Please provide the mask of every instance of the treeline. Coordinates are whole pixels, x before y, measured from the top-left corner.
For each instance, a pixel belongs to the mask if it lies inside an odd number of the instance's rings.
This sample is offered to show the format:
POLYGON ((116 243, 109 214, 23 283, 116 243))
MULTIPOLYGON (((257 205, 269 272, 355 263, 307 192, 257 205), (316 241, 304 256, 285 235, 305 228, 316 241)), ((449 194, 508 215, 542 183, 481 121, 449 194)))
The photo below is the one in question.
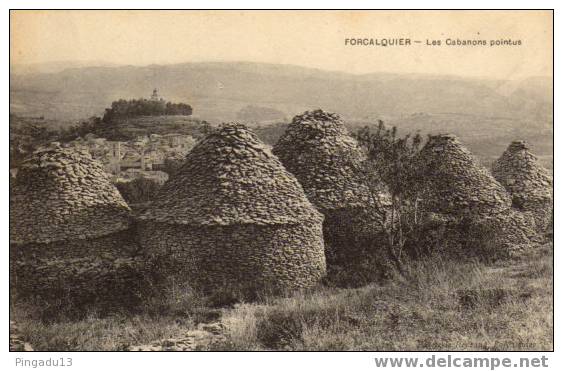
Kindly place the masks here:
POLYGON ((161 100, 133 99, 131 100, 120 99, 120 100, 112 102, 111 107, 106 109, 102 120, 105 122, 110 122, 116 119, 144 116, 154 116, 183 115, 188 116, 192 114, 192 108, 190 105, 183 103, 174 103, 161 100))

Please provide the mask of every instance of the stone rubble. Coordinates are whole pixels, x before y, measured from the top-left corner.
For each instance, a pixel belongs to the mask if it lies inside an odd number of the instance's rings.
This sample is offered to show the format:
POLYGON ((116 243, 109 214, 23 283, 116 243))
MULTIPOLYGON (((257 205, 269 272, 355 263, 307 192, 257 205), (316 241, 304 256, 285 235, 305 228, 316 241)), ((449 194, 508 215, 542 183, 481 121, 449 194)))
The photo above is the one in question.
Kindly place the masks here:
POLYGON ((221 343, 226 341, 226 336, 224 335, 225 329, 221 323, 215 323, 211 324, 200 324, 196 329, 188 331, 185 335, 179 338, 172 338, 159 340, 148 344, 140 345, 136 345, 128 347, 127 351, 204 351, 212 349, 215 344, 221 343))
POLYGON ((248 285, 251 290, 270 285, 285 289, 308 287, 316 284, 325 273, 324 247, 321 230, 322 216, 307 199, 301 186, 251 131, 239 124, 227 124, 204 139, 187 156, 185 162, 163 187, 148 209, 140 215, 140 241, 148 259, 168 265, 176 277, 204 289, 212 290, 227 285, 248 285))
POLYGON ((512 198, 512 206, 517 210, 531 213, 537 228, 538 233, 545 232, 548 227, 552 215, 553 203, 553 183, 552 178, 546 169, 539 164, 537 157, 530 152, 529 147, 525 141, 513 141, 498 160, 493 163, 492 170, 493 175, 508 191, 512 198))

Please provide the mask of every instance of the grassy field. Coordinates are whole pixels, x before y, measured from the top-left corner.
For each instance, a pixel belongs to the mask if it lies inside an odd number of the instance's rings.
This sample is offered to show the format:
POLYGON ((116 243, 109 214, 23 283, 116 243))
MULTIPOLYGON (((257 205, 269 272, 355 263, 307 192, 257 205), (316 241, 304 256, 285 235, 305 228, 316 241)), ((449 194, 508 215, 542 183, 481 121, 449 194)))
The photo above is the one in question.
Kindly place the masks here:
POLYGON ((552 245, 547 245, 522 258, 487 265, 473 261, 457 262, 436 256, 408 264, 405 274, 378 285, 370 285, 356 289, 343 289, 323 287, 282 298, 266 297, 255 303, 240 303, 230 307, 213 308, 213 299, 199 297, 177 287, 163 295, 167 300, 153 300, 135 313, 119 313, 103 317, 94 312, 79 320, 68 319, 63 312, 47 320, 43 314, 50 309, 12 301, 11 318, 17 322, 22 337, 37 350, 127 350, 132 345, 152 343, 161 339, 180 338, 203 323, 221 323, 224 327, 221 340, 196 348, 200 350, 368 350, 525 350, 548 351, 553 349, 553 284, 552 245))

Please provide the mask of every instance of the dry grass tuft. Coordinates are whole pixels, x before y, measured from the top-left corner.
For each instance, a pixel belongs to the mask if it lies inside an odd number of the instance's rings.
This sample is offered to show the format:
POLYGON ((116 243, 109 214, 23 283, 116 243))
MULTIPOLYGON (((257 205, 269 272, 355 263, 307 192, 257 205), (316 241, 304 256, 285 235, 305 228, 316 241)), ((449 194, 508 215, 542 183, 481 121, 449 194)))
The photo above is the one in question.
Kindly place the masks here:
POLYGON ((283 350, 551 350, 553 346, 552 298, 553 293, 551 249, 547 249, 513 262, 487 266, 476 261, 460 262, 437 256, 410 263, 403 277, 396 277, 382 286, 369 285, 358 289, 323 289, 313 292, 297 294, 290 298, 272 299, 269 303, 237 305, 233 310, 224 311, 223 321, 228 327, 230 340, 224 349, 283 350))
POLYGON ((252 303, 236 303, 222 297, 203 297, 186 288, 176 286, 149 300, 134 313, 120 312, 104 317, 94 311, 78 320, 62 312, 46 321, 37 305, 15 302, 11 309, 11 318, 19 324, 23 338, 37 350, 122 350, 133 344, 145 344, 161 339, 178 337, 199 323, 220 321, 225 325, 227 341, 213 345, 213 350, 431 350, 522 350, 548 351, 553 349, 553 283, 552 246, 546 246, 532 254, 516 260, 486 264, 475 261, 462 261, 435 256, 408 263, 403 275, 393 277, 384 284, 351 289, 323 287, 285 297, 266 296, 252 303))

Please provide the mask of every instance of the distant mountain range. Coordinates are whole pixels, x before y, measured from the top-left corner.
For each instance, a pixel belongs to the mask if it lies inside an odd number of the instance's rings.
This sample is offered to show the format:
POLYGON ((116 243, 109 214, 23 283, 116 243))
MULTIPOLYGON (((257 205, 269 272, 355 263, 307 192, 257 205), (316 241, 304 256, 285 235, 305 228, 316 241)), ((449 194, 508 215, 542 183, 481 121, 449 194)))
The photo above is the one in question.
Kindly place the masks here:
MULTIPOLYGON (((553 119, 552 78, 540 77, 517 81, 493 80, 431 75, 377 73, 360 75, 285 65, 239 62, 191 63, 167 65, 131 66, 118 66, 100 62, 96 64, 62 62, 50 65, 29 67, 11 66, 10 111, 21 116, 42 116, 63 121, 83 119, 93 115, 101 115, 114 99, 148 97, 155 87, 166 100, 191 104, 194 110, 194 117, 215 123, 240 119, 266 124, 264 112, 287 118, 304 111, 319 108, 338 113, 353 125, 360 125, 382 119, 405 130, 420 130, 424 132, 454 132, 469 142, 480 139, 503 138, 499 145, 506 146, 505 140, 535 138, 543 143, 551 142, 553 119), (263 113, 253 119, 252 112, 263 113)), ((552 150, 542 145, 543 152, 552 150)))
POLYGON ((549 121, 551 112, 551 78, 536 78, 520 81, 504 81, 469 79, 448 76, 376 74, 357 75, 285 65, 250 63, 192 63, 168 65, 132 66, 106 66, 80 66, 62 63, 34 68, 39 71, 54 71, 45 73, 21 73, 22 67, 12 67, 10 92, 12 113, 37 114, 64 119, 77 119, 100 114, 114 99, 148 97, 155 86, 167 100, 187 102, 192 105, 197 116, 213 121, 233 120, 244 106, 253 105, 276 109, 290 116, 307 109, 320 107, 353 119, 370 119, 376 117, 407 115, 414 113, 454 113, 501 117, 526 117, 541 121, 549 121))
POLYGON ((102 61, 52 61, 54 62, 23 64, 10 64, 10 73, 19 75, 28 74, 51 73, 57 73, 69 69, 74 68, 97 67, 113 67, 118 66, 118 64, 102 61))

